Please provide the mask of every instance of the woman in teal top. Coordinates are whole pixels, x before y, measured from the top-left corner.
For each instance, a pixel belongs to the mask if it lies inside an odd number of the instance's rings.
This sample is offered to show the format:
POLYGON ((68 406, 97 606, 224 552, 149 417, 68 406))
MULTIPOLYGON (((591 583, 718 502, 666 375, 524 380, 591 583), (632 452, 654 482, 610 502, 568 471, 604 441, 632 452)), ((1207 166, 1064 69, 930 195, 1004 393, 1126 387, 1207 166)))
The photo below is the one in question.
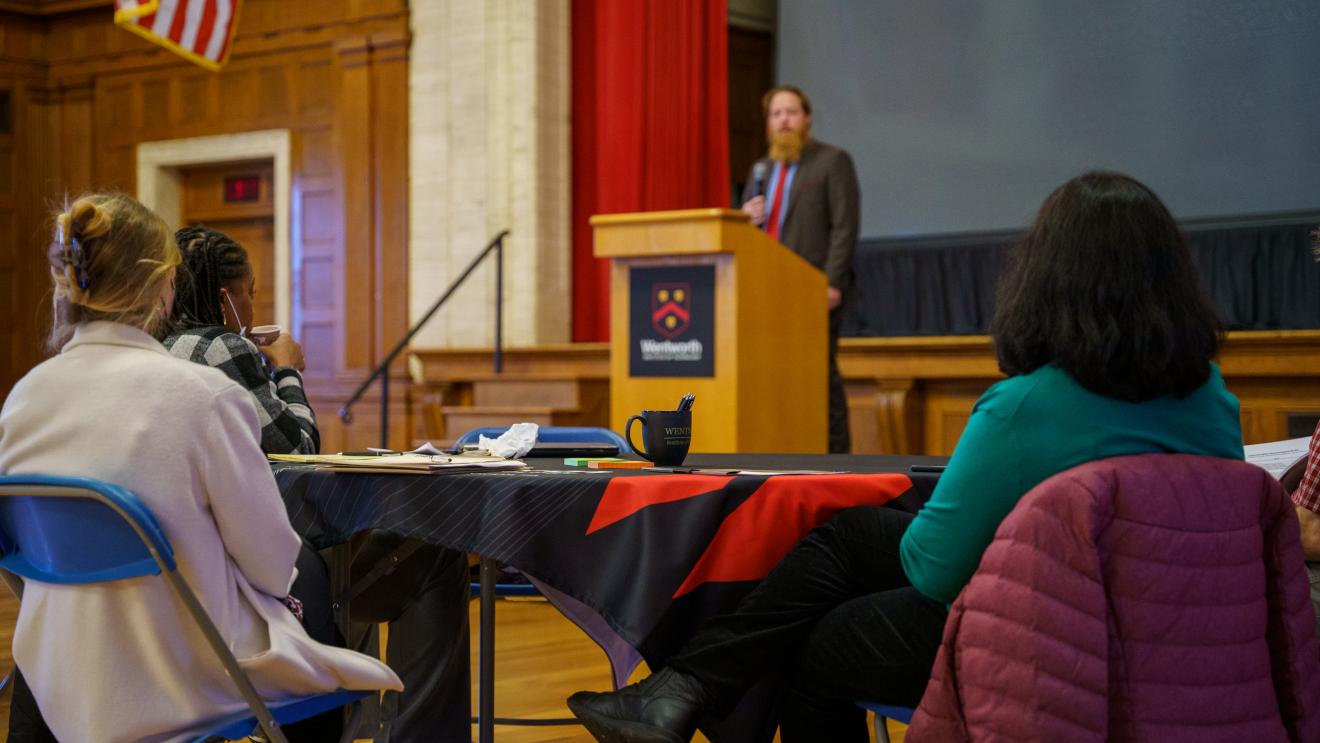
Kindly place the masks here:
POLYGON ((1143 402, 1128 402, 1090 392, 1059 367, 1051 364, 995 384, 978 401, 954 453, 933 494, 904 534, 899 551, 903 568, 912 585, 928 597, 950 604, 972 575, 1000 523, 1027 491, 1053 474, 1093 460, 1140 453, 1179 452, 1243 459, 1238 400, 1227 390, 1216 366, 1212 364, 1208 380, 1185 398, 1165 396, 1143 402))
POLYGON ((578 692, 568 705, 598 740, 679 743, 690 739, 701 715, 727 715, 755 680, 783 671, 790 680, 779 711, 783 741, 866 741, 865 714, 852 700, 915 707, 923 693, 941 638, 948 605, 970 579, 1000 523, 1027 491, 1053 474, 1096 459, 1153 452, 1173 452, 1242 459, 1238 404, 1211 360, 1219 348, 1220 328, 1177 224, 1152 191, 1124 174, 1091 172, 1067 182, 1048 197, 1027 234, 1014 250, 1000 280, 992 329, 999 366, 1009 377, 983 394, 931 499, 915 517, 893 508, 848 508, 804 538, 734 612, 708 621, 662 671, 613 693, 578 692))

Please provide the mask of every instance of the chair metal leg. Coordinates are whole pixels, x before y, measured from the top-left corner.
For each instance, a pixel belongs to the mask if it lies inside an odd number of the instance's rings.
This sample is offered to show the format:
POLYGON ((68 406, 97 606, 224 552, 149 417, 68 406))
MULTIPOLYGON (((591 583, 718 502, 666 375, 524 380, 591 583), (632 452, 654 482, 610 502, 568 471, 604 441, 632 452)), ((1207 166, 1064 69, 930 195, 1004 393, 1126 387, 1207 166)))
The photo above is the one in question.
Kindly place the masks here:
POLYGON ((876 743, 890 743, 890 739, 887 726, 887 718, 879 714, 875 714, 873 724, 876 743))
MULTIPOLYGON (((478 599, 479 653, 477 679, 477 711, 472 720, 477 727, 478 743, 487 743, 482 736, 489 725, 491 737, 495 735, 494 726, 503 725, 526 727, 571 726, 583 725, 576 717, 537 718, 495 717, 495 603, 502 589, 498 582, 503 571, 498 562, 483 557, 478 559, 480 582, 474 584, 478 599)), ((533 589, 532 594, 541 595, 533 589)))
POLYGON ((493 743, 494 719, 494 702, 495 590, 498 573, 498 565, 496 561, 482 556, 480 563, 480 611, 478 713, 478 743, 493 743))

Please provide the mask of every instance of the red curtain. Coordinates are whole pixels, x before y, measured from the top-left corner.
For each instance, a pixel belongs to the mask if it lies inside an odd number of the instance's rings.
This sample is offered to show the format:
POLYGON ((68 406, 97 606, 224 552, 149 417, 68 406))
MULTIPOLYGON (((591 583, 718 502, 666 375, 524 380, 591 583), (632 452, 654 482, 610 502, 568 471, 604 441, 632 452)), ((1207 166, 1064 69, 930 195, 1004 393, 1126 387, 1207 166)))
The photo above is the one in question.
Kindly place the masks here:
POLYGON ((610 290, 607 261, 593 257, 590 218, 594 214, 720 206, 729 204, 727 81, 727 13, 725 0, 572 0, 572 129, 573 341, 596 341, 608 339, 610 290))

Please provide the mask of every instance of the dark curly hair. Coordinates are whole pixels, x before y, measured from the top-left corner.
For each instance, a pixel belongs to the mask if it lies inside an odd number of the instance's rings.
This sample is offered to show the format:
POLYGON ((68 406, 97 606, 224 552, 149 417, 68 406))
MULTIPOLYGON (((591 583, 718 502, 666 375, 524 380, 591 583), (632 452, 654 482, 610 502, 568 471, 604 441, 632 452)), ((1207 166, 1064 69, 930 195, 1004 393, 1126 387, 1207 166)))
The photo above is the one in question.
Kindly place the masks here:
POLYGON ((250 261, 244 248, 224 233, 199 226, 179 229, 175 234, 175 239, 182 254, 183 266, 177 277, 173 316, 169 332, 176 333, 194 328, 224 325, 224 317, 220 307, 220 288, 231 281, 248 277, 252 272, 250 261))
POLYGON ((1009 376, 1029 373, 1049 363, 1059 366, 1090 392, 1137 403, 1165 395, 1186 396, 1204 384, 1221 341, 1221 325, 1202 287, 1183 234, 1167 208, 1149 188, 1127 175, 1094 170, 1069 181, 1048 196, 1025 237, 1013 248, 999 282, 992 331, 1000 369, 1009 376))

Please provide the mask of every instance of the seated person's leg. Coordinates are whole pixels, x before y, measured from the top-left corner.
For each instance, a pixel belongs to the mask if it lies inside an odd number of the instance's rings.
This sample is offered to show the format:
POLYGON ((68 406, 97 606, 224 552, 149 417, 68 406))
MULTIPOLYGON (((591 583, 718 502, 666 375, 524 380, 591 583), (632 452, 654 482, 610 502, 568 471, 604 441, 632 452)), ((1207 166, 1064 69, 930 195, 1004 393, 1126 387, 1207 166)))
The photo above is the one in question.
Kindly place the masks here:
POLYGON ((336 625, 332 606, 331 589, 327 565, 319 554, 304 541, 296 562, 298 575, 290 591, 291 595, 299 600, 302 606, 302 622, 309 636, 321 643, 342 647, 344 641, 336 625))
MULTIPOLYGON (((800 541, 760 585, 741 602, 735 612, 709 620, 662 670, 641 682, 610 693, 579 692, 569 699, 570 708, 598 738, 640 728, 681 738, 690 737, 702 712, 725 716, 754 682, 774 671, 793 666, 818 621, 841 605, 857 597, 910 587, 898 556, 899 541, 914 516, 891 508, 861 507, 845 510, 800 541)), ((937 644, 942 622, 933 628, 937 644)), ((925 676, 912 682, 924 686, 925 676)))
POLYGON ((20 670, 16 666, 11 682, 13 690, 9 719, 7 740, 13 743, 57 743, 57 740, 46 725, 33 695, 20 670))
POLYGON ((723 715, 733 708, 750 685, 764 675, 792 663, 818 620, 841 604, 856 597, 909 585, 898 558, 898 544, 913 515, 880 506, 847 509, 810 533, 789 552, 764 581, 741 602, 735 612, 710 619, 667 665, 697 678, 716 699, 715 713, 723 715))
POLYGON ((800 652, 780 709, 780 730, 784 743, 800 743, 804 741, 867 741, 868 735, 864 710, 854 702, 867 701, 896 706, 916 707, 923 695, 940 642, 948 611, 944 604, 925 597, 911 586, 857 598, 836 608, 818 622, 800 652))
POLYGON ((414 555, 421 575, 414 599, 390 625, 386 659, 403 681, 405 687, 398 700, 398 710, 389 740, 395 743, 417 743, 441 741, 468 741, 471 736, 471 702, 468 613, 469 589, 468 567, 465 553, 431 547, 414 555))
POLYGON ((282 726, 281 728, 289 743, 320 743, 339 740, 343 730, 344 711, 340 709, 334 709, 298 722, 282 726))
MULTIPOLYGON (((413 544, 417 547, 387 575, 382 576, 351 602, 354 621, 389 622, 389 636, 385 659, 405 684, 403 693, 388 692, 382 705, 381 730, 376 739, 400 743, 468 740, 470 736, 470 698, 467 609, 469 586, 466 554, 426 544, 413 544)), ((353 560, 354 581, 410 540, 381 532, 373 533, 353 560)))
MULTIPOLYGON (((321 643, 343 647, 343 640, 335 625, 331 601, 330 583, 326 564, 319 554, 304 542, 295 563, 299 573, 289 593, 301 604, 303 625, 309 636, 321 643)), ((342 710, 337 709, 282 727, 290 743, 294 743, 338 740, 342 732, 344 715, 342 710)))

